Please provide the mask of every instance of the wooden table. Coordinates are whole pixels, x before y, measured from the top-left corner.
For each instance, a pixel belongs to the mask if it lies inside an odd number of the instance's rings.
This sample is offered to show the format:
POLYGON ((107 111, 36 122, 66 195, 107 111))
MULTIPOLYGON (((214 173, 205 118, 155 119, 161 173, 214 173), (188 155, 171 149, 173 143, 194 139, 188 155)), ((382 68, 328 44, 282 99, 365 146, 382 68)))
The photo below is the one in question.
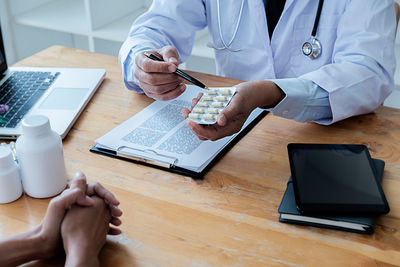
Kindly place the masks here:
MULTIPOLYGON (((117 58, 63 47, 55 46, 19 62, 20 66, 93 67, 107 69, 105 80, 64 141, 64 149, 67 171, 70 177, 78 170, 85 171, 90 181, 98 181, 114 192, 120 200, 124 212, 122 229, 124 234, 117 237, 110 237, 101 254, 101 266, 319 266, 323 265, 340 266, 383 266, 400 265, 400 110, 385 107, 381 107, 373 114, 353 118, 328 126, 321 126, 314 123, 299 123, 269 114, 207 173, 204 180, 198 180, 114 159, 88 152, 96 139, 144 108, 153 101, 145 96, 131 92, 124 87, 117 58), (341 143, 360 143, 368 146, 372 156, 386 161, 383 186, 391 208, 391 213, 376 219, 375 235, 363 235, 316 228, 278 223, 278 208, 290 174, 286 146, 290 142, 341 143)), ((24 196, 12 203, 0 206, 0 238, 29 229, 41 221, 49 201, 24 196)), ((238 81, 197 73, 192 74, 212 86, 230 86, 238 81)), ((63 258, 50 261, 30 263, 35 266, 63 265, 63 258)))

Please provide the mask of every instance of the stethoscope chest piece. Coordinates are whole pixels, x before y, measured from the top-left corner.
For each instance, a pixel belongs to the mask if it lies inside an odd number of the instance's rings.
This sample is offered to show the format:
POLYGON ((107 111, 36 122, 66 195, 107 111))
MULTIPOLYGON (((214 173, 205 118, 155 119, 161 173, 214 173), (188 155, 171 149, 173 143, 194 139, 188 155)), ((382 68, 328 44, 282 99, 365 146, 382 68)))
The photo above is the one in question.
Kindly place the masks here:
POLYGON ((302 51, 305 56, 307 56, 312 59, 316 59, 321 55, 322 51, 322 47, 320 42, 317 38, 313 37, 310 40, 305 42, 302 47, 302 51))

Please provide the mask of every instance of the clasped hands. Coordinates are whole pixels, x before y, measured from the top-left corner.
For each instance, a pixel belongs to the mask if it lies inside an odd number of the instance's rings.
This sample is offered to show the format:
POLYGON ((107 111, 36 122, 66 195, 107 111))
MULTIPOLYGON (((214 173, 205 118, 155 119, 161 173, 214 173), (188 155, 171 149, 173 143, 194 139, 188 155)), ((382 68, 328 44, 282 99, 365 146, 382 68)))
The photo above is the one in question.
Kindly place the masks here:
POLYGON ((63 247, 66 255, 66 261, 65 266, 99 266, 98 256, 101 249, 105 243, 107 234, 116 235, 122 232, 113 226, 119 226, 122 221, 118 218, 122 215, 122 211, 118 208, 119 202, 113 194, 98 183, 93 183, 87 184, 85 175, 82 173, 77 173, 75 177, 71 182, 69 189, 64 190, 61 194, 51 200, 43 220, 39 225, 27 232, 12 236, 4 240, 0 241, 0 266, 15 266, 30 261, 40 259, 48 259, 54 257, 63 247))
POLYGON ((106 234, 117 235, 122 232, 118 229, 109 225, 119 226, 122 222, 118 217, 122 216, 122 211, 118 208, 119 202, 113 194, 98 183, 93 183, 87 184, 85 175, 82 173, 78 173, 70 184, 70 188, 66 190, 59 196, 51 200, 49 207, 41 226, 44 238, 54 244, 49 251, 51 255, 52 249, 56 248, 60 242, 60 233, 66 256, 66 266, 94 266, 98 264, 98 255, 106 240, 106 234))

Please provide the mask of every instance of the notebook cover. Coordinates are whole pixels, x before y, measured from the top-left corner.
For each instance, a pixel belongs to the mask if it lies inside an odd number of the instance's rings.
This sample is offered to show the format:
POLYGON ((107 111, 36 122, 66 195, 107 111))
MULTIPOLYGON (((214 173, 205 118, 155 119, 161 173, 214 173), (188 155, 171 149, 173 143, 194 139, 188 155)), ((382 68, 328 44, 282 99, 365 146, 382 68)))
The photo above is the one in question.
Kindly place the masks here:
MULTIPOLYGON (((338 217, 330 216, 307 216, 307 217, 327 219, 333 221, 331 222, 338 221, 347 222, 359 224, 368 225, 369 227, 364 231, 360 231, 353 229, 346 228, 334 225, 330 225, 320 224, 313 222, 308 222, 288 219, 282 218, 280 215, 279 220, 280 222, 289 223, 299 224, 309 226, 341 230, 359 233, 371 234, 373 231, 374 221, 375 217, 369 217, 357 216, 359 217, 345 216, 338 217)), ((287 188, 284 195, 279 208, 278 212, 282 214, 288 214, 302 216, 302 214, 298 211, 294 193, 292 178, 290 177, 287 184, 287 188)), ((377 173, 378 181, 382 181, 383 172, 385 164, 384 160, 377 159, 373 159, 377 173)))
POLYGON ((186 169, 176 166, 169 168, 156 165, 149 163, 136 160, 117 155, 116 151, 105 149, 100 148, 93 146, 90 150, 91 152, 104 155, 115 158, 155 168, 175 173, 182 175, 191 177, 195 179, 202 179, 204 175, 208 172, 209 169, 213 166, 244 136, 263 118, 268 114, 268 111, 263 111, 252 121, 248 124, 246 128, 242 130, 239 134, 224 147, 205 168, 201 172, 197 172, 186 169))

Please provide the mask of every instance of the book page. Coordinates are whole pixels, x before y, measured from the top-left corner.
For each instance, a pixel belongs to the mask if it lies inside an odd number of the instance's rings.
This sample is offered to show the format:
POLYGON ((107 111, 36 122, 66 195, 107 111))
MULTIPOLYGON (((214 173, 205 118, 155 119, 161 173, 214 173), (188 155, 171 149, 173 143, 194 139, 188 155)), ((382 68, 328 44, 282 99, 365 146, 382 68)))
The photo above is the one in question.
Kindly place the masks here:
POLYGON ((188 126, 184 123, 185 119, 181 113, 182 107, 190 107, 190 102, 179 100, 172 100, 169 104, 157 111, 157 112, 134 129, 127 135, 121 139, 134 145, 139 145, 173 153, 182 154, 191 154, 197 147, 201 145, 201 141, 193 134, 188 126))
MULTIPOLYGON (((199 172, 217 155, 219 151, 225 147, 234 136, 226 137, 216 141, 201 141, 197 137, 189 128, 181 112, 182 108, 190 108, 192 99, 197 96, 202 89, 194 86, 187 85, 186 92, 176 99, 167 101, 156 101, 137 114, 132 117, 100 138, 96 140, 97 145, 101 147, 106 148, 147 159, 152 159, 164 162, 168 162, 180 167, 199 172)), ((263 111, 258 110, 253 115, 253 119, 263 111)))

